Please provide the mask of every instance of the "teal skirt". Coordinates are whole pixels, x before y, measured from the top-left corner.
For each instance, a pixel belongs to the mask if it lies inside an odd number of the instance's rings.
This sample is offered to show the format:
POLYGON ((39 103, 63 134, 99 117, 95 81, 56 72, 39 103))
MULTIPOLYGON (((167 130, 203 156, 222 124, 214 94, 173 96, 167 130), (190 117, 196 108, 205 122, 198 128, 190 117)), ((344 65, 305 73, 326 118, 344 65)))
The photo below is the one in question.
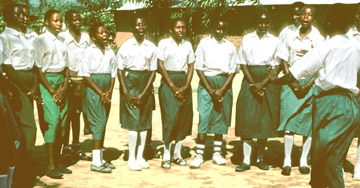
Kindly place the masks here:
MULTIPOLYGON (((102 140, 107 121, 108 121, 109 114, 111 105, 110 103, 106 104, 102 103, 100 95, 97 94, 94 90, 89 87, 87 87, 86 86, 84 95, 85 95, 84 107, 85 111, 86 109, 87 119, 89 123, 92 134, 93 141, 94 140, 102 140)), ((110 87, 111 79, 112 79, 110 74, 91 74, 91 78, 93 82, 98 86, 101 91, 106 92, 108 91, 110 87)))
POLYGON ((345 187, 342 170, 344 161, 353 138, 357 131, 360 123, 360 114, 359 109, 360 105, 354 95, 348 91, 339 88, 321 93, 317 96, 315 98, 313 109, 313 129, 311 161, 312 170, 311 171, 311 179, 310 184, 315 187, 345 187))
MULTIPOLYGON (((211 96, 204 87, 200 81, 198 88, 198 105, 199 117, 198 134, 228 134, 228 128, 231 124, 231 119, 232 107, 233 95, 231 85, 226 91, 223 97, 222 103, 213 100, 211 96)), ((207 76, 206 78, 210 85, 214 89, 218 89, 222 87, 227 79, 227 75, 223 75, 211 76, 207 76)))
MULTIPOLYGON (((185 101, 180 101, 175 98, 175 96, 166 82, 162 78, 161 83, 159 90, 159 99, 161 112, 163 133, 163 140, 165 143, 169 143, 174 140, 178 141, 182 140, 186 138, 186 136, 191 135, 192 131, 193 116, 192 99, 192 91, 190 87, 185 96, 185 101)), ((179 88, 185 86, 187 76, 185 72, 178 72, 168 71, 168 74, 173 83, 179 88)))
MULTIPOLYGON (((145 95, 142 103, 135 108, 130 109, 129 105, 128 105, 121 89, 120 102, 120 119, 121 127, 128 130, 133 131, 142 131, 147 130, 152 128, 152 111, 155 107, 155 98, 151 90, 145 95)), ((136 98, 145 88, 147 83, 150 78, 151 72, 147 71, 135 71, 128 70, 124 71, 125 77, 125 86, 130 94, 136 98)))
MULTIPOLYGON (((304 136, 311 137, 312 133, 312 106, 314 98, 314 95, 316 91, 315 85, 313 85, 305 97, 299 100, 288 85, 283 85, 281 93, 281 104, 280 121, 280 125, 277 131, 289 131, 304 136)), ((306 84, 311 78, 307 78, 307 79, 297 82, 301 85, 306 84)))
MULTIPOLYGON (((254 93, 250 90, 250 86, 247 80, 244 77, 241 87, 240 94, 239 92, 236 108, 236 118, 235 135, 244 138, 254 138, 261 139, 277 137, 278 136, 277 129, 279 124, 280 110, 280 88, 281 86, 270 83, 266 84, 265 94, 264 96, 260 96, 254 93)), ((248 66, 248 69, 255 82, 259 82, 263 80, 267 77, 267 70, 268 66, 248 66)))

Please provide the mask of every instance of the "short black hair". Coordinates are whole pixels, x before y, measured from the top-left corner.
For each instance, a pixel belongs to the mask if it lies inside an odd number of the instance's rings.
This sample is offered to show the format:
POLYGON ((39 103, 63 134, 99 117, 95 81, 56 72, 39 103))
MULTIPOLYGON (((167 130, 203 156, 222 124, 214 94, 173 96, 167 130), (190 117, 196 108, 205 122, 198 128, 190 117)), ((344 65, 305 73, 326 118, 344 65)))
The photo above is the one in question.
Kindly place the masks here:
POLYGON ((222 17, 215 17, 217 18, 213 18, 210 22, 210 28, 212 29, 216 29, 216 28, 220 22, 223 22, 226 26, 227 28, 228 26, 228 22, 222 17))
POLYGON ((293 10, 294 8, 299 7, 300 9, 304 6, 306 5, 302 2, 298 1, 296 3, 295 1, 292 5, 293 10))
POLYGON ((131 24, 131 28, 135 28, 136 24, 138 19, 142 19, 146 26, 147 24, 146 19, 144 17, 138 16, 134 16, 132 20, 131 21, 130 26, 131 24))
POLYGON ((183 22, 185 25, 186 27, 186 23, 184 19, 180 18, 174 18, 176 19, 172 19, 170 25, 170 29, 173 29, 178 22, 183 22))
POLYGON ((90 38, 94 37, 96 34, 98 28, 101 27, 105 27, 103 23, 99 22, 100 23, 96 23, 91 26, 89 30, 89 34, 90 38))
POLYGON ((301 8, 300 15, 304 12, 302 11, 306 11, 304 10, 310 8, 312 11, 313 16, 314 16, 316 11, 315 7, 314 7, 310 5, 305 5, 301 8))
POLYGON ((50 21, 51 16, 56 13, 62 14, 60 13, 61 12, 55 9, 51 9, 47 11, 44 16, 44 22, 49 21, 50 21))
POLYGON ((330 7, 324 20, 323 26, 326 33, 330 34, 335 31, 339 31, 345 34, 347 31, 346 29, 354 23, 355 15, 354 9, 348 5, 343 4, 339 3, 336 3, 330 7))
POLYGON ((258 9, 257 13, 255 14, 256 18, 255 16, 256 24, 257 24, 262 16, 264 15, 268 18, 269 22, 270 23, 271 23, 271 19, 269 11, 265 7, 261 7, 263 8, 258 9))
POLYGON ((14 17, 14 9, 17 7, 23 7, 20 4, 16 3, 12 3, 14 2, 10 3, 9 3, 4 6, 3 11, 3 18, 6 23, 9 23, 13 21, 14 17))
POLYGON ((75 13, 78 14, 80 13, 76 10, 72 10, 74 9, 67 11, 65 14, 65 22, 72 20, 73 13, 74 15, 75 13))

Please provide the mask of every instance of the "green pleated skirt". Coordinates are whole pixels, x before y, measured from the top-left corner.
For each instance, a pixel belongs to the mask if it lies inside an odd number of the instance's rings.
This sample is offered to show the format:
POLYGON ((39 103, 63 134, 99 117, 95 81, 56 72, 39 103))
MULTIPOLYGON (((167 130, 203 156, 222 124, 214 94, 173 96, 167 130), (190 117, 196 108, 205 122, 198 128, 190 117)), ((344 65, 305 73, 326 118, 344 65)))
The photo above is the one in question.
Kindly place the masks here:
POLYGON ((310 184, 315 187, 345 187, 342 170, 344 161, 353 138, 360 124, 360 115, 359 104, 353 94, 343 89, 334 89, 322 93, 315 98, 313 110, 313 129, 311 161, 312 170, 311 171, 311 179, 310 184))
MULTIPOLYGON (((155 98, 151 90, 144 97, 142 104, 136 107, 131 109, 127 103, 125 98, 121 90, 120 101, 120 119, 121 127, 128 130, 133 131, 142 131, 147 130, 152 128, 152 111, 155 107, 155 98)), ((150 78, 151 72, 147 71, 135 71, 128 70, 124 71, 125 77, 125 85, 128 91, 132 96, 137 97, 145 88, 147 83, 150 78)))
MULTIPOLYGON (((108 119, 111 105, 111 103, 106 104, 102 103, 101 98, 94 90, 86 86, 84 94, 85 101, 83 103, 83 109, 85 109, 92 134, 92 140, 102 140, 108 119)), ((93 82, 98 86, 101 91, 106 92, 110 89, 111 78, 112 79, 110 74, 91 74, 90 78, 91 78, 93 82)))
MULTIPOLYGON (((63 99, 62 104, 58 104, 53 101, 53 98, 47 89, 40 83, 40 88, 41 96, 44 102, 44 105, 42 105, 44 122, 39 126, 44 126, 40 129, 43 131, 44 139, 46 143, 54 143, 56 140, 61 139, 64 134, 64 130, 67 117, 68 113, 67 112, 67 98, 63 99)), ((45 73, 45 76, 51 87, 57 90, 63 87, 64 81, 64 73, 63 72, 59 73, 45 73)))
MULTIPOLYGON (((281 104, 280 121, 280 125, 277 131, 289 131, 301 135, 311 137, 312 133, 312 106, 314 98, 316 91, 315 85, 313 85, 305 97, 301 99, 297 98, 296 96, 288 85, 283 85, 281 93, 281 104)), ((297 82, 301 85, 306 84, 311 78, 307 78, 307 79, 297 82)))
MULTIPOLYGON (((197 108, 199 112, 199 117, 198 134, 228 134, 228 128, 231 124, 231 119, 232 107, 233 95, 231 85, 226 91, 223 97, 222 103, 213 100, 211 96, 204 87, 200 81, 198 88, 198 106, 197 108)), ((212 89, 217 89, 221 88, 224 84, 226 80, 228 75, 222 74, 224 75, 210 76, 205 76, 210 85, 212 89)))
MULTIPOLYGON (((33 102, 31 98, 27 96, 27 94, 18 87, 14 82, 10 81, 10 90, 12 94, 12 98, 9 102, 15 117, 17 123, 20 129, 23 138, 22 143, 25 147, 27 151, 33 151, 35 146, 36 134, 36 130, 37 130, 35 121, 34 112, 33 102)), ((19 76, 20 80, 29 88, 34 88, 34 77, 33 72, 29 70, 30 71, 16 71, 19 76)))
MULTIPOLYGON (((186 138, 186 136, 191 135, 192 131, 193 115, 192 101, 192 97, 191 88, 186 92, 184 101, 180 101, 175 98, 175 96, 166 82, 162 78, 161 83, 159 90, 159 98, 161 113, 162 120, 163 140, 166 144, 174 140, 178 141, 182 140, 186 138)), ((185 72, 180 72, 168 71, 168 74, 173 83, 179 88, 185 86, 187 76, 185 72)))
MULTIPOLYGON (((235 135, 244 138, 254 138, 261 139, 277 137, 278 136, 277 129, 279 124, 280 110, 280 92, 281 86, 270 83, 266 84, 265 95, 263 96, 259 96, 251 91, 250 90, 250 86, 247 80, 244 77, 241 87, 240 94, 239 92, 236 108, 236 118, 235 135)), ((248 69, 255 82, 259 82, 263 80, 267 77, 267 70, 268 66, 248 66, 248 69)))

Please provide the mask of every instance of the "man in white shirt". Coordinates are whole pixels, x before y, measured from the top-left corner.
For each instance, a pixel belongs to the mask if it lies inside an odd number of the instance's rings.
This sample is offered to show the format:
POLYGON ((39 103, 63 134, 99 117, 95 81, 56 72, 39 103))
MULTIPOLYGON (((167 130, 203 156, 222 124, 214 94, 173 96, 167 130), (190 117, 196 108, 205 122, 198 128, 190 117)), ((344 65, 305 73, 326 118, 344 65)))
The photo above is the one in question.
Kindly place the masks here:
MULTIPOLYGON (((80 115, 82 111, 82 89, 85 83, 83 79, 77 76, 80 68, 85 50, 90 44, 90 38, 88 34, 81 32, 81 18, 79 13, 75 10, 68 10, 65 15, 65 22, 68 28, 65 32, 59 33, 59 37, 63 40, 68 49, 70 80, 70 85, 68 95, 68 109, 69 113, 68 118, 65 125, 65 133, 63 141, 63 148, 62 153, 63 159, 67 164, 71 164, 80 159, 84 160, 88 160, 89 158, 85 153, 81 151, 80 146, 79 138, 80 134, 80 115), (69 145, 70 127, 72 127, 72 144, 71 151, 69 145), (73 158, 71 154, 71 153, 73 153, 73 158)), ((87 125, 86 115, 82 115, 84 116, 85 130, 87 125)))

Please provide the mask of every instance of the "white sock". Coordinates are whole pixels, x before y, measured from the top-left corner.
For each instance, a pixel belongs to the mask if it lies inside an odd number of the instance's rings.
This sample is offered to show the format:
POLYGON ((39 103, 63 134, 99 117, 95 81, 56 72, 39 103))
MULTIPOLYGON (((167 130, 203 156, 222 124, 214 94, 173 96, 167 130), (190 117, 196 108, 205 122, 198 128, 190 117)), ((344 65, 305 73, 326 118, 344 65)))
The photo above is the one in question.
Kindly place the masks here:
POLYGON ((284 158, 284 162, 283 167, 288 166, 292 167, 291 162, 291 156, 292 150, 294 139, 294 135, 289 135, 285 134, 284 137, 284 153, 285 157, 284 158))
POLYGON ((106 162, 103 158, 103 156, 104 148, 102 148, 101 147, 100 152, 101 150, 100 157, 102 164, 106 163, 106 162))
POLYGON ((307 160, 308 155, 311 147, 311 143, 312 139, 311 137, 308 137, 303 144, 302 148, 302 152, 300 160, 300 167, 304 166, 308 167, 307 160))
POLYGON ((221 153, 221 151, 222 141, 214 141, 214 151, 212 152, 217 153, 221 153))
POLYGON ((248 165, 250 165, 250 160, 252 149, 252 145, 251 147, 252 141, 250 140, 243 140, 243 153, 244 157, 243 162, 248 165))
POLYGON ((6 188, 7 186, 7 175, 0 175, 0 187, 2 188, 6 188))
POLYGON ((263 158, 264 154, 267 141, 267 139, 257 139, 258 150, 257 161, 258 162, 262 160, 263 160, 263 158))
POLYGON ((174 154, 174 159, 176 159, 181 158, 182 160, 181 151, 182 145, 182 141, 177 141, 175 145, 174 154))
POLYGON ((14 173, 15 166, 11 166, 13 167, 8 167, 8 171, 7 184, 7 188, 11 188, 13 175, 14 173))
POLYGON ((163 161, 165 161, 170 160, 171 156, 170 152, 171 148, 171 143, 166 143, 164 144, 164 148, 163 161))
POLYGON ((99 149, 95 149, 97 150, 92 150, 92 156, 93 154, 92 159, 92 164, 99 167, 100 166, 102 165, 101 158, 101 150, 99 149))
POLYGON ((147 134, 147 131, 143 131, 141 132, 140 133, 140 142, 138 146, 137 160, 143 159, 143 153, 145 145, 146 138, 147 134))
POLYGON ((137 131, 128 131, 128 141, 129 153, 129 157, 128 161, 134 161, 136 160, 135 155, 136 146, 138 133, 137 131))
POLYGON ((359 170, 360 166, 360 138, 358 138, 357 154, 357 162, 355 166, 355 168, 358 168, 359 170))
POLYGON ((201 155, 201 157, 204 153, 205 145, 203 144, 197 144, 196 149, 196 153, 197 155, 201 155))

